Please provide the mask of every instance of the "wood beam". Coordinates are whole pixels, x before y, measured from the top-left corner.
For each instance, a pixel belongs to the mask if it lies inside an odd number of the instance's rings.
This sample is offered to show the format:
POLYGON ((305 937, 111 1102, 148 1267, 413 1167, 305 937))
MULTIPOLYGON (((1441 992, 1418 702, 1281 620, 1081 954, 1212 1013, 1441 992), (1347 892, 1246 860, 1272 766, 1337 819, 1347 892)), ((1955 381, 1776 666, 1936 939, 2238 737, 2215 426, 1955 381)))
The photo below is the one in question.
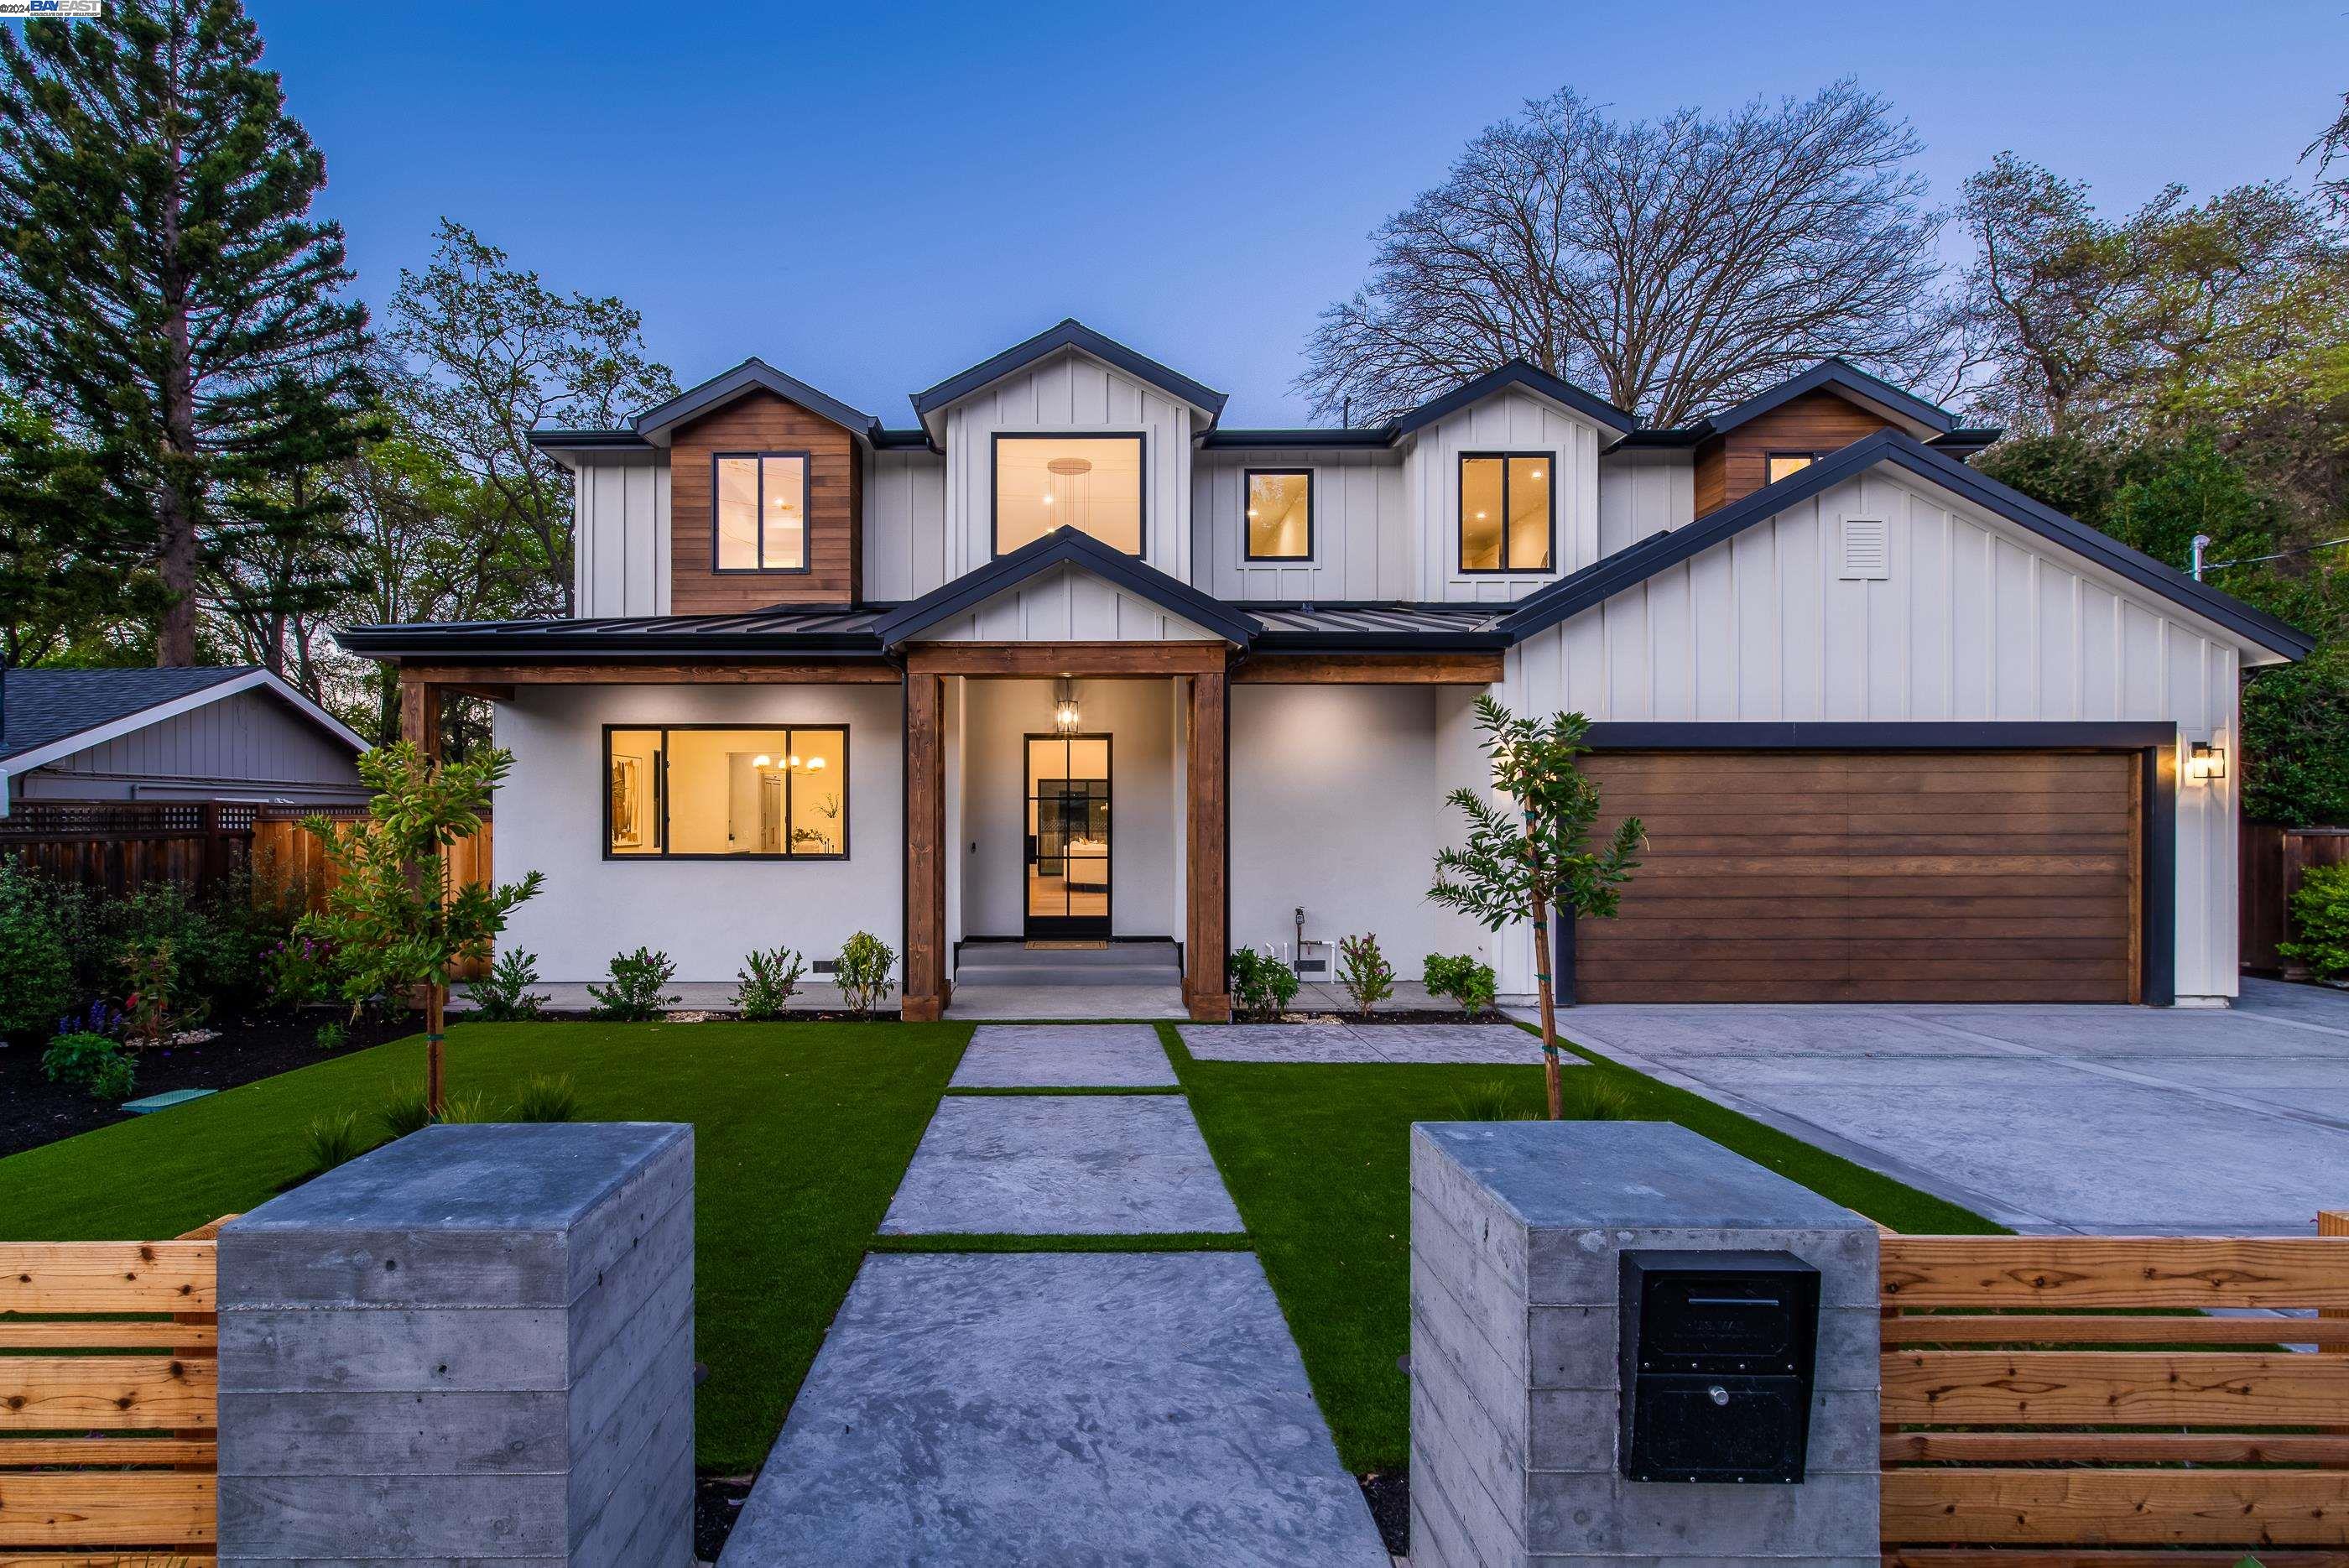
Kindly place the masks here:
POLYGON ((702 684, 896 684, 901 678, 898 669, 884 661, 802 660, 794 662, 647 664, 617 662, 538 663, 506 665, 402 665, 402 681, 413 678, 454 687, 603 684, 629 685, 702 684))
POLYGON ((515 692, 514 683, 492 683, 474 681, 448 681, 439 683, 444 692, 492 701, 512 701, 515 692))
POLYGON ((1505 680, 1505 654, 1495 650, 1468 652, 1330 654, 1273 654, 1256 656, 1233 669, 1232 680, 1247 684, 1420 684, 1490 685, 1505 680))
POLYGON ((402 670, 400 680, 400 718, 402 740, 414 745, 428 758, 438 760, 441 748, 441 687, 423 673, 402 670))
POLYGON ((917 673, 986 678, 1074 678, 1163 677, 1206 672, 1221 677, 1228 662, 1228 646, 1221 641, 1153 641, 1145 642, 953 642, 919 645, 906 652, 907 670, 917 673))
POLYGON ((1186 898, 1184 988, 1188 1013, 1195 1022, 1228 1022, 1231 1008, 1226 975, 1227 947, 1226 910, 1228 756, 1226 676, 1219 672, 1197 674, 1190 680, 1185 710, 1186 760, 1186 898))
POLYGON ((944 680, 934 674, 907 673, 905 683, 906 835, 905 845, 906 936, 901 1018, 910 1023, 940 1019, 950 999, 950 981, 947 973, 944 701, 944 680))

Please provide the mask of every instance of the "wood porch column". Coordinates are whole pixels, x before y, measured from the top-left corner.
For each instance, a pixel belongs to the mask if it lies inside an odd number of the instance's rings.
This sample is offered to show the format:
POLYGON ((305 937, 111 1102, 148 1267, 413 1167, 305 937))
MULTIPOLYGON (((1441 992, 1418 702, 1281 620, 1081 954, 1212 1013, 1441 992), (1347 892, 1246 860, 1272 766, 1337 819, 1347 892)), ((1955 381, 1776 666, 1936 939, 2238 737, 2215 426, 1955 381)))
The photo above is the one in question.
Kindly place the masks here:
POLYGON ((905 857, 906 947, 900 1017, 911 1023, 940 1019, 951 997, 946 949, 944 680, 939 675, 909 670, 905 679, 906 799, 905 857))
POLYGON ((1227 752, 1227 675, 1216 671, 1190 677, 1185 719, 1188 776, 1186 782, 1186 895, 1184 989, 1188 1014, 1196 1022, 1228 1022, 1231 1008, 1226 975, 1227 947, 1226 896, 1228 760, 1227 752))
POLYGON ((416 745, 426 757, 438 762, 441 752, 441 728, 442 690, 439 683, 404 673, 401 678, 399 711, 402 740, 416 745))

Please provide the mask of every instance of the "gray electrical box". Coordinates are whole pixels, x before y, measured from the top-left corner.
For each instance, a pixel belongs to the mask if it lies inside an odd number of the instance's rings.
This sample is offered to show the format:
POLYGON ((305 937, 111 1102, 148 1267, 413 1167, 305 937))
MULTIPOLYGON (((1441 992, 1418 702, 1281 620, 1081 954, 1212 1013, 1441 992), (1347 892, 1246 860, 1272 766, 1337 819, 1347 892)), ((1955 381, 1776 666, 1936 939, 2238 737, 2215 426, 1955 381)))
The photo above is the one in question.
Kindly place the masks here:
POLYGON ((1799 1483, 1804 1480, 1821 1292, 1817 1269, 1787 1253, 1754 1251, 1627 1251, 1621 1261, 1621 1469, 1627 1479, 1641 1481, 1799 1483))

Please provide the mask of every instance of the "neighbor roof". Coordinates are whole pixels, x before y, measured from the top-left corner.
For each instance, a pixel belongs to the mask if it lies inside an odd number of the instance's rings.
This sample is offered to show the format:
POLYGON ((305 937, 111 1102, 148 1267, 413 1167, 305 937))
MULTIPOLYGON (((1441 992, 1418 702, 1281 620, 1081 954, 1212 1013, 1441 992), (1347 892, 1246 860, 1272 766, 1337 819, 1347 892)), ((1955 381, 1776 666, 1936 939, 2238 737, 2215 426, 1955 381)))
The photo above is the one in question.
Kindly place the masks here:
POLYGON ((360 737, 271 672, 256 665, 166 669, 12 669, 0 671, 0 774, 23 772, 194 707, 258 688, 268 689, 354 751, 367 749, 360 737))

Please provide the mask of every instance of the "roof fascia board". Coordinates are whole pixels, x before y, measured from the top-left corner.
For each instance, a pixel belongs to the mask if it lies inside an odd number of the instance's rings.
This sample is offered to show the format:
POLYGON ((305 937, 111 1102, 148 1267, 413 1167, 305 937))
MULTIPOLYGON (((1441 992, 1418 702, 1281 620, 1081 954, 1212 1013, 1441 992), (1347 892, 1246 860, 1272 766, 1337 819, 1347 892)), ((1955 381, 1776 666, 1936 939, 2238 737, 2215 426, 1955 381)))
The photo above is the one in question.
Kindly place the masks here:
POLYGON ((1399 416, 1389 423, 1397 440, 1497 393, 1513 389, 1526 390, 1615 432, 1618 437, 1629 436, 1636 428, 1635 417, 1586 390, 1521 360, 1512 360, 1399 416))
POLYGON ((911 397, 912 408, 935 441, 942 432, 933 415, 999 380, 1061 352, 1075 351, 1151 385, 1206 415, 1209 429, 1219 421, 1227 396, 1070 318, 911 397))
POLYGON ((904 605, 873 623, 870 630, 885 647, 894 648, 948 618, 966 613, 997 596, 1061 565, 1076 566, 1242 648, 1249 646, 1264 628, 1253 617, 1066 525, 904 605))
POLYGON ((372 749, 367 742, 322 708, 266 670, 255 670, 56 740, 0 761, 0 777, 15 776, 241 692, 256 690, 268 691, 295 707, 298 712, 357 753, 372 749))

